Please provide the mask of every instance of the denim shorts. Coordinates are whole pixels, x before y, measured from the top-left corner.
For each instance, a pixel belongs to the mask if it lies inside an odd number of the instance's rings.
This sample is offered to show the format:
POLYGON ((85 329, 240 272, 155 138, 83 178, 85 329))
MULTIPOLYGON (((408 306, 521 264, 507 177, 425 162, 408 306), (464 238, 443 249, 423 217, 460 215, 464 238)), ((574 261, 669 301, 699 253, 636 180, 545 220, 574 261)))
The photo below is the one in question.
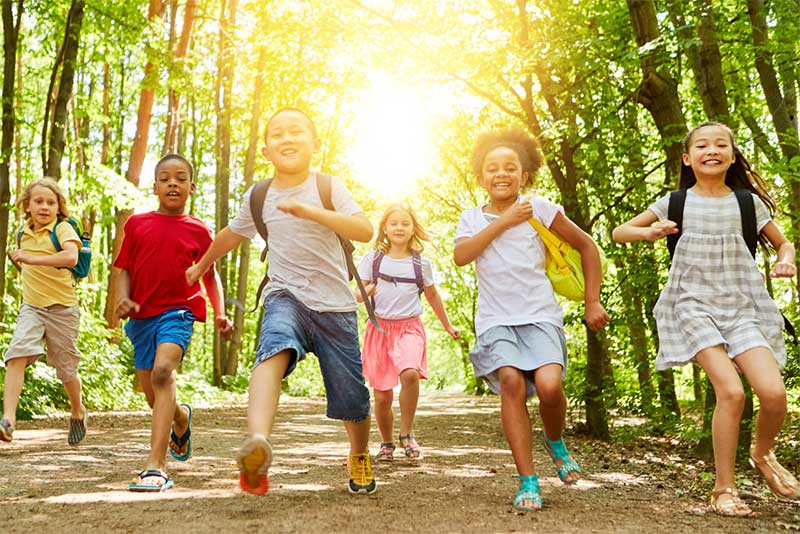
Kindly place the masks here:
POLYGON ((357 422, 366 419, 370 413, 370 396, 364 380, 358 334, 356 312, 319 312, 309 309, 287 290, 276 290, 268 294, 265 300, 265 310, 258 347, 256 351, 254 368, 279 352, 289 349, 290 359, 284 376, 288 376, 295 368, 298 362, 305 358, 308 351, 317 355, 326 391, 327 405, 326 415, 330 418, 357 422))
POLYGON ((183 350, 183 357, 187 349, 192 336, 195 317, 188 309, 179 308, 167 310, 156 316, 140 319, 130 319, 125 326, 125 330, 134 347, 134 367, 139 370, 153 370, 157 347, 163 343, 173 343, 179 345, 183 350))

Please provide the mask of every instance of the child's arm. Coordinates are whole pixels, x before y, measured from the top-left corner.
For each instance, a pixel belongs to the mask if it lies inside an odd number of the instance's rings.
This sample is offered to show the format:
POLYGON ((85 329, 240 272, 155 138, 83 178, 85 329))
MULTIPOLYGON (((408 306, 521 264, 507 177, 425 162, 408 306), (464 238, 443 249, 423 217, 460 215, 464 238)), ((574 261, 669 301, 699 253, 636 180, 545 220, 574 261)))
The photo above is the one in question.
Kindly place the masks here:
POLYGON ((67 241, 63 243, 61 251, 54 254, 42 255, 34 255, 23 249, 19 249, 11 252, 9 256, 12 260, 18 264, 23 264, 43 266, 72 268, 77 264, 78 258, 78 245, 73 241, 67 241))
POLYGON ((231 339, 233 331, 233 324, 225 314, 223 290, 221 280, 216 269, 209 269, 203 277, 203 283, 214 313, 214 318, 215 326, 219 331, 222 337, 227 340, 231 339))
POLYGON ((326 227, 345 239, 360 242, 369 242, 373 235, 373 227, 368 218, 362 213, 348 215, 334 211, 316 207, 297 201, 290 197, 278 203, 275 208, 291 215, 316 222, 326 227))
POLYGON ((779 227, 770 221, 763 227, 762 231, 773 246, 777 253, 777 260, 770 273, 770 277, 794 277, 796 273, 795 258, 795 249, 793 245, 783 234, 779 227))
POLYGON ((424 288, 424 294, 434 312, 442 325, 450 336, 455 340, 459 339, 460 335, 460 331, 451 325, 446 311, 435 285, 431 285, 424 288))
POLYGON ((454 262, 459 266, 465 265, 476 259, 495 238, 509 228, 528 220, 533 214, 531 202, 520 202, 511 206, 501 215, 480 232, 470 237, 466 237, 456 240, 454 252, 454 262))
POLYGON ((590 328, 596 331, 605 327, 611 319, 600 302, 600 287, 602 279, 602 272, 599 253, 596 244, 590 236, 568 218, 558 211, 549 228, 565 240, 574 248, 580 252, 585 284, 585 319, 590 328))
POLYGON ((226 226, 218 233, 205 253, 197 263, 187 269, 185 273, 187 283, 191 285, 198 281, 215 261, 238 246, 245 238, 235 233, 226 226))
POLYGON ((120 269, 120 275, 118 281, 118 303, 115 311, 115 315, 120 318, 125 318, 131 313, 140 311, 140 305, 130 299, 130 272, 126 269, 120 269))
MULTIPOLYGON (((370 281, 364 281, 364 288, 367 296, 373 296, 375 293, 377 284, 370 281)), ((353 292, 358 303, 363 303, 363 299, 360 291, 357 290, 353 292)))
POLYGON ((658 221, 658 216, 652 211, 648 209, 627 222, 620 225, 612 231, 612 239, 618 243, 625 243, 642 240, 654 241, 662 237, 679 232, 677 225, 674 221, 668 220, 658 221))

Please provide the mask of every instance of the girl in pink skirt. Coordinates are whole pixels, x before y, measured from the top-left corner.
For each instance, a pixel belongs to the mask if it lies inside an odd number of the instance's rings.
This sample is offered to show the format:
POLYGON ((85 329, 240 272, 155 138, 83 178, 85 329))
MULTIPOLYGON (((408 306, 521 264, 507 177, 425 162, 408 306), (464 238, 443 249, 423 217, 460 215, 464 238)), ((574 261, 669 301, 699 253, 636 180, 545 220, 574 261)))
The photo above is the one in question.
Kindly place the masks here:
POLYGON ((382 441, 377 461, 390 461, 394 459, 393 424, 393 388, 400 382, 400 425, 398 439, 406 457, 421 460, 422 452, 414 437, 412 429, 419 396, 419 379, 427 379, 426 334, 420 318, 422 308, 419 295, 423 293, 444 328, 453 339, 459 339, 460 333, 450 323, 441 299, 434 285, 430 261, 421 256, 423 240, 429 240, 411 207, 404 203, 390 206, 381 218, 374 250, 361 259, 358 270, 373 304, 378 321, 384 333, 375 329, 371 322, 367 323, 362 351, 363 371, 374 391, 375 416, 382 441))

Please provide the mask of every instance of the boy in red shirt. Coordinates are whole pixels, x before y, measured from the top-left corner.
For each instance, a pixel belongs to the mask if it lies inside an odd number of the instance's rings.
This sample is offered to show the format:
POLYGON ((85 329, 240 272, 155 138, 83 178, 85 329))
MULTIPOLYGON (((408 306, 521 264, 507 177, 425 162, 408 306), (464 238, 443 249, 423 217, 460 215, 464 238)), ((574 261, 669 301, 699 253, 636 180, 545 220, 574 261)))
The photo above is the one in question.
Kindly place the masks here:
MULTIPOLYGON (((168 441, 170 454, 178 461, 186 461, 192 455, 191 428, 192 408, 187 404, 178 405, 176 399, 176 372, 191 339, 194 321, 206 322, 206 303, 199 283, 187 285, 183 272, 201 257, 212 242, 211 230, 200 220, 184 212, 189 195, 194 192, 193 169, 188 160, 177 154, 170 154, 160 159, 155 168, 154 193, 160 198, 158 211, 131 216, 124 225, 125 236, 114 266, 121 269, 117 315, 122 318, 131 317, 124 328, 134 347, 134 363, 138 377, 152 411, 151 448, 143 470, 129 486, 129 491, 160 492, 174 485, 165 470, 168 441)), ((215 269, 210 269, 202 279, 214 312, 215 326, 227 340, 234 328, 224 312, 221 281, 215 269)))

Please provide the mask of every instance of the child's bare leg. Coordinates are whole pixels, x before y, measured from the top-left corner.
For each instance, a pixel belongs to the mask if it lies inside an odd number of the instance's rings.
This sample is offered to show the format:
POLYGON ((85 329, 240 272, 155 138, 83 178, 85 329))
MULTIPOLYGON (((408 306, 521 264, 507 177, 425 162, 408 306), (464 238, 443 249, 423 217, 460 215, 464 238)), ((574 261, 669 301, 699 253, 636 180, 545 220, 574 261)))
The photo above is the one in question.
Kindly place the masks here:
POLYGON ((166 342, 158 345, 150 381, 154 397, 152 408, 151 447, 150 453, 144 469, 156 469, 165 470, 166 464, 165 458, 167 450, 171 425, 176 413, 176 370, 182 358, 183 348, 175 343, 166 342))
POLYGON ((561 438, 565 422, 567 406, 567 401, 563 390, 562 377, 562 367, 558 364, 547 364, 537 369, 534 374, 534 378, 539 404, 539 412, 547 439, 554 440, 561 438))
POLYGON ((399 395, 400 415, 400 435, 404 436, 412 433, 412 429, 419 398, 419 390, 420 386, 419 373, 417 369, 406 369, 400 374, 401 390, 399 395))
POLYGON ((370 431, 371 423, 370 417, 369 416, 364 419, 357 422, 345 420, 344 425, 350 445, 350 454, 352 455, 366 453, 368 452, 369 435, 370 431))
POLYGON ((84 414, 83 413, 82 394, 81 381, 79 377, 74 378, 76 379, 62 383, 68 396, 70 402, 71 418, 74 419, 82 419, 84 414))
POLYGON ((800 492, 800 488, 795 477, 781 466, 773 456, 768 462, 764 459, 769 455, 784 421, 787 410, 787 403, 785 387, 776 360, 769 349, 759 347, 748 351, 736 357, 735 362, 745 375, 759 400, 759 410, 756 420, 756 429, 755 442, 751 449, 750 454, 755 466, 767 479, 771 490, 778 495, 787 498, 795 498, 800 492))
POLYGON ((16 426, 16 412, 24 381, 24 374, 26 366, 37 358, 35 356, 25 357, 13 358, 5 362, 6 369, 4 381, 3 413, 3 417, 10 422, 12 426, 16 426))
POLYGON ((248 431, 252 434, 258 434, 270 437, 275 417, 277 411, 281 387, 281 382, 288 366, 291 354, 290 350, 284 350, 261 363, 253 371, 250 382, 247 414, 248 420, 248 431))
POLYGON ((380 391, 378 390, 373 390, 375 403, 375 417, 378 428, 381 435, 381 439, 383 443, 393 443, 393 413, 392 409, 393 397, 393 390, 380 391))
POLYGON ((739 427, 744 404, 744 391, 742 383, 735 366, 721 345, 701 350, 696 356, 696 360, 706 372, 713 386, 717 401, 712 420, 712 439, 713 445, 716 477, 714 490, 718 490, 735 487, 734 469, 739 427))
POLYGON ((136 369, 137 378, 148 403, 151 409, 153 408, 155 400, 155 395, 152 384, 152 369, 136 369))
POLYGON ((527 405, 525 377, 521 371, 512 367, 501 367, 498 371, 500 384, 501 412, 503 429, 510 447, 518 472, 522 476, 534 475, 534 471, 532 463, 531 440, 531 424, 527 405))

